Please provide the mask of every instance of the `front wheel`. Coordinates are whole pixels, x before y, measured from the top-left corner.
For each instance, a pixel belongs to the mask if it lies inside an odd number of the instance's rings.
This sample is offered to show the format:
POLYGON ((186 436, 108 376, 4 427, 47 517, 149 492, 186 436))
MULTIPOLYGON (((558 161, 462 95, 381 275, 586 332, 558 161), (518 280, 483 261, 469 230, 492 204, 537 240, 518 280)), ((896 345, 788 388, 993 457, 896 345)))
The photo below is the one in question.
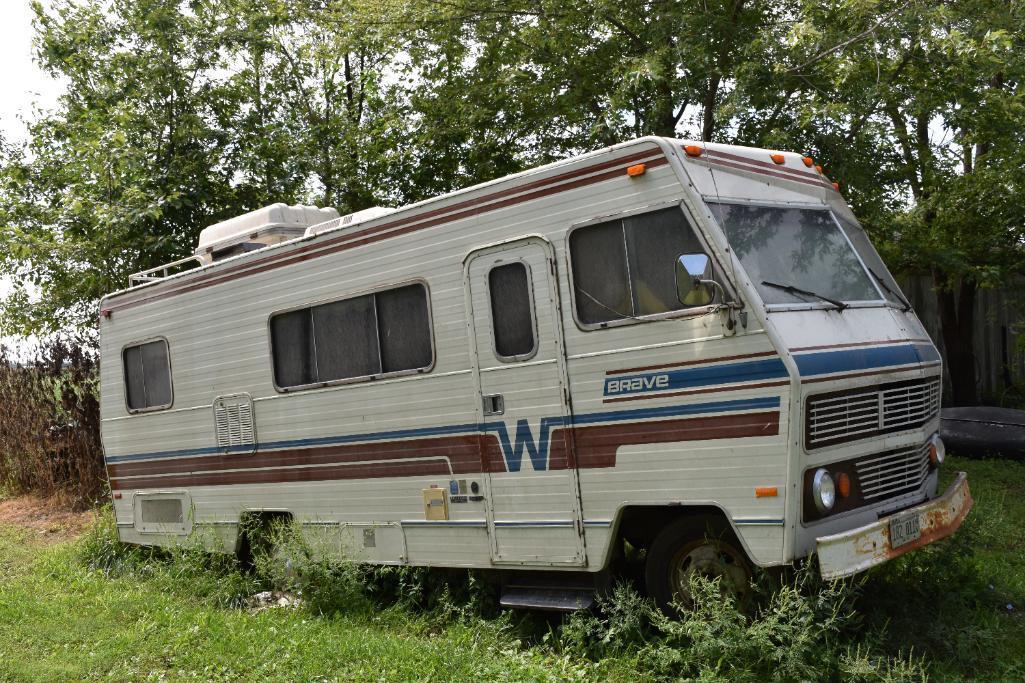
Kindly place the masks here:
POLYGON ((682 519, 667 526, 655 539, 648 551, 645 569, 645 578, 648 592, 662 611, 670 615, 675 614, 674 604, 688 609, 692 605, 691 580, 694 575, 709 579, 719 579, 721 592, 741 597, 749 590, 752 574, 749 562, 731 534, 713 520, 704 519, 682 519))

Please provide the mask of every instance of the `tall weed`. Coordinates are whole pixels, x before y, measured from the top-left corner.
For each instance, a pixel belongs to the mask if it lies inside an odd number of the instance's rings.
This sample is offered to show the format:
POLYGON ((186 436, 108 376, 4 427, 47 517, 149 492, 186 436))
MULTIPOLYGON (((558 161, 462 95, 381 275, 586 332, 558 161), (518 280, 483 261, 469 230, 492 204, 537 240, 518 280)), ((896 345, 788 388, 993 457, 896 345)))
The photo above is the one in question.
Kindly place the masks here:
POLYGON ((68 493, 75 507, 83 509, 95 504, 102 496, 106 480, 99 434, 98 361, 87 345, 57 340, 39 345, 28 357, 19 357, 0 345, 0 490, 10 494, 36 493, 46 496, 68 493))
POLYGON ((924 664, 902 654, 890 655, 879 651, 870 640, 855 646, 860 619, 853 606, 856 586, 844 583, 825 585, 816 580, 811 569, 803 569, 789 582, 756 596, 756 603, 749 612, 741 607, 733 596, 721 590, 717 580, 692 578, 693 605, 676 619, 667 618, 648 600, 642 598, 628 585, 618 585, 610 596, 601 600, 596 614, 578 614, 570 618, 552 640, 554 645, 593 659, 634 655, 639 670, 655 680, 754 681, 850 680, 855 681, 912 681, 925 679, 924 664))

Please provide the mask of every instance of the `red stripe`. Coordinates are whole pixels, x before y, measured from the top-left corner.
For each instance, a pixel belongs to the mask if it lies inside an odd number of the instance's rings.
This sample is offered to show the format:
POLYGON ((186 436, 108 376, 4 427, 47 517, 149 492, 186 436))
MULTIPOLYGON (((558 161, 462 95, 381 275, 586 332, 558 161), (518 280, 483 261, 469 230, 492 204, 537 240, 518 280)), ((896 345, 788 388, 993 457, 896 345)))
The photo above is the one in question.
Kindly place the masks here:
MULTIPOLYGON (((110 466, 112 490, 133 490, 157 488, 406 477, 429 475, 443 477, 449 476, 450 470, 441 455, 449 456, 454 474, 475 474, 484 471, 505 471, 506 466, 497 437, 477 434, 456 437, 286 450, 247 456, 216 456, 110 466), (314 465, 296 469, 280 469, 295 465, 314 465), (117 478, 131 475, 140 476, 135 479, 117 478), (384 462, 365 463, 365 459, 384 462), (273 466, 279 469, 254 469, 273 466)), ((548 470, 563 470, 571 467, 571 440, 580 468, 606 468, 615 466, 617 449, 621 446, 684 441, 738 438, 778 434, 779 412, 768 412, 611 425, 603 425, 553 430, 548 470)))
MULTIPOLYGON (((596 164, 437 209, 402 218, 354 232, 347 232, 305 245, 284 253, 272 254, 243 262, 226 269, 189 278, 187 282, 176 286, 170 285, 165 289, 150 290, 145 295, 107 307, 112 311, 120 310, 257 273, 394 237, 565 191, 619 177, 626 177, 621 165, 648 158, 661 150, 651 149, 596 164), (531 192, 523 192, 533 188, 545 188, 531 192), (493 201, 503 197, 510 197, 500 201, 493 201), (563 181, 579 178, 570 182, 563 181)), ((649 168, 662 166, 669 162, 663 156, 646 162, 649 168)))

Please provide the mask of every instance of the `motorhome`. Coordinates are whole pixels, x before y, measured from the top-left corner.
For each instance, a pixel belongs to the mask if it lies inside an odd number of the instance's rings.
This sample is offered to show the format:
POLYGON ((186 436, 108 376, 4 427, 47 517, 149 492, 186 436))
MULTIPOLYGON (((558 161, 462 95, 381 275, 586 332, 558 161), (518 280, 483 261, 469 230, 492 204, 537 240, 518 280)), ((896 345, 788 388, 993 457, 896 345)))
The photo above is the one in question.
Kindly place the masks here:
POLYGON ((640 575, 660 605, 685 599, 690 574, 720 576, 727 587, 743 592, 754 567, 781 567, 815 555, 824 578, 846 577, 954 533, 973 502, 963 473, 938 490, 945 449, 937 433, 941 390, 941 357, 836 186, 811 159, 798 153, 646 137, 396 209, 375 208, 342 217, 332 209, 276 204, 204 229, 194 257, 132 276, 128 287, 100 301, 102 437, 119 536, 131 544, 174 544, 198 539, 212 549, 235 553, 247 545, 246 522, 288 518, 323 557, 371 563, 485 569, 504 579, 503 604, 555 608, 578 607, 627 560, 641 558, 640 575))

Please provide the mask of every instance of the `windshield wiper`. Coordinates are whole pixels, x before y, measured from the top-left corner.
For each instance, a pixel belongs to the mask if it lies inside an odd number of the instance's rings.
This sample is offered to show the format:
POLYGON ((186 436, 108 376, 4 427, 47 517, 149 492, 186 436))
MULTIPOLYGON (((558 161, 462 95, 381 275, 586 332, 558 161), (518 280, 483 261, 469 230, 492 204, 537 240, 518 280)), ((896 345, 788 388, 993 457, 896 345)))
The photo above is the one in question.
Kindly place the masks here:
POLYGON ((779 289, 789 293, 814 297, 833 305, 840 311, 847 309, 848 305, 840 301, 818 294, 814 292, 798 288, 791 285, 785 285, 763 280, 761 284, 779 289))
POLYGON ((912 308, 911 304, 907 301, 899 294, 891 289, 881 277, 870 268, 868 268, 869 273, 871 274, 886 291, 897 299, 899 303, 903 305, 903 312, 907 312, 912 308))

